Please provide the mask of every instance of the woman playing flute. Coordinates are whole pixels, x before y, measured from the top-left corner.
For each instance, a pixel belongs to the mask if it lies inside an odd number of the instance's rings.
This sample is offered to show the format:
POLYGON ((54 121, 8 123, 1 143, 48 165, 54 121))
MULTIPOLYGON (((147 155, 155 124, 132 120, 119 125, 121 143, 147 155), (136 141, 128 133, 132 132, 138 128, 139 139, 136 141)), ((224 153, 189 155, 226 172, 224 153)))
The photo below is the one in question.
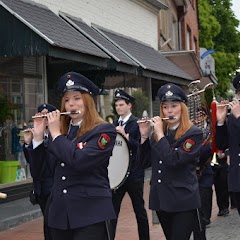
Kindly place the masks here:
POLYGON ((36 158, 43 153, 49 155, 49 163, 50 167, 55 169, 54 174, 54 186, 49 201, 49 206, 47 220, 53 240, 78 240, 82 239, 95 240, 105 240, 109 238, 108 220, 115 218, 115 213, 113 208, 107 168, 112 151, 115 143, 116 133, 115 127, 111 124, 106 122, 99 116, 95 105, 94 98, 99 92, 98 86, 82 75, 74 72, 70 72, 63 75, 58 82, 58 90, 62 93, 61 112, 73 112, 80 111, 80 113, 61 116, 60 111, 57 110, 47 114, 48 127, 53 139, 49 144, 46 152, 41 144, 45 123, 45 118, 38 118, 34 119, 34 155, 36 158))
POLYGON ((192 124, 189 118, 188 109, 186 105, 187 97, 183 90, 179 87, 173 84, 166 84, 159 89, 158 94, 160 101, 160 116, 155 117, 151 120, 154 127, 154 132, 149 139, 150 129, 150 122, 139 123, 141 135, 141 144, 139 148, 138 155, 141 160, 144 167, 152 166, 152 176, 150 194, 150 208, 156 212, 167 240, 177 239, 180 240, 185 240, 189 239, 194 228, 198 220, 197 210, 200 206, 200 199, 198 185, 198 180, 196 174, 196 165, 202 141, 203 135, 201 130, 192 124), (171 119, 163 121, 161 118, 170 118, 171 119))

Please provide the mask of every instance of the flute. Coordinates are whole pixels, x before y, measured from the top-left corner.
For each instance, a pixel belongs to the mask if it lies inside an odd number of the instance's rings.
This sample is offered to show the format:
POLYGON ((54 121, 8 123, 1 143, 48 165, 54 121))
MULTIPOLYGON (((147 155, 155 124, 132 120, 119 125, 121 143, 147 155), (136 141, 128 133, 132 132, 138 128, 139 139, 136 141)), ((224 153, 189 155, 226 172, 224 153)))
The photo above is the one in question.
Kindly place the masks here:
MULTIPOLYGON (((75 111, 65 112, 61 112, 60 115, 67 115, 76 114, 80 114, 81 113, 80 109, 79 111, 75 111)), ((33 119, 38 118, 48 117, 47 116, 47 114, 42 114, 44 115, 40 115, 32 116, 33 119)))
MULTIPOLYGON (((137 123, 142 123, 151 122, 152 124, 153 120, 151 119, 140 119, 142 120, 138 120, 137 123)), ((177 119, 177 117, 165 117, 160 119, 164 120, 170 120, 177 119)))
POLYGON ((7 194, 0 192, 0 197, 1 199, 5 199, 7 196, 7 194))

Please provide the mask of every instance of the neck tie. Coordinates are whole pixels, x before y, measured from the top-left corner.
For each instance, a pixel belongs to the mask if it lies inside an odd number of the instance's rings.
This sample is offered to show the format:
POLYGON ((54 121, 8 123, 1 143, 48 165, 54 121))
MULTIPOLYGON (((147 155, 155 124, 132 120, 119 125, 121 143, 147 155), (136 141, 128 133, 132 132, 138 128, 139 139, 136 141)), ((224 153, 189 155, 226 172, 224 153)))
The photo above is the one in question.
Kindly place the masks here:
POLYGON ((79 129, 79 126, 74 126, 72 124, 69 132, 67 136, 67 140, 68 139, 71 141, 76 137, 78 129, 79 129))
POLYGON ((44 137, 44 146, 47 147, 48 145, 48 136, 46 134, 44 137))
POLYGON ((119 120, 119 126, 123 126, 123 122, 124 124, 123 120, 119 120))

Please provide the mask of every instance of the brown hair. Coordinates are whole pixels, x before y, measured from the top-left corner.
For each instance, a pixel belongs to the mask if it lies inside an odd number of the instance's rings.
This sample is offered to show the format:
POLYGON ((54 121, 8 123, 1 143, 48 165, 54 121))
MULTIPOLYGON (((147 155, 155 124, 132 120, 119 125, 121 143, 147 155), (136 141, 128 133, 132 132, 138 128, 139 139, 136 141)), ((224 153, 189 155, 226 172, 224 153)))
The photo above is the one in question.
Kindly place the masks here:
MULTIPOLYGON (((181 136, 185 134, 188 129, 194 124, 190 121, 189 117, 189 113, 188 108, 183 102, 180 102, 181 108, 181 112, 180 123, 175 136, 175 140, 179 139, 181 136)), ((163 103, 161 103, 160 106, 160 116, 161 118, 166 117, 163 114, 163 103)), ((167 127, 167 123, 165 120, 163 123, 163 131, 165 132, 167 127)), ((156 139, 156 135, 154 138, 156 139)))
MULTIPOLYGON (((93 98, 90 94, 86 93, 81 93, 81 95, 85 109, 84 115, 83 116, 83 120, 81 124, 81 128, 79 128, 77 135, 78 138, 98 125, 104 122, 105 122, 99 115, 97 111, 95 102, 93 98)), ((63 115, 62 117, 61 115, 61 132, 63 135, 67 135, 71 118, 67 115, 63 115)), ((66 112, 65 105, 66 94, 62 97, 61 108, 61 112, 66 112)))

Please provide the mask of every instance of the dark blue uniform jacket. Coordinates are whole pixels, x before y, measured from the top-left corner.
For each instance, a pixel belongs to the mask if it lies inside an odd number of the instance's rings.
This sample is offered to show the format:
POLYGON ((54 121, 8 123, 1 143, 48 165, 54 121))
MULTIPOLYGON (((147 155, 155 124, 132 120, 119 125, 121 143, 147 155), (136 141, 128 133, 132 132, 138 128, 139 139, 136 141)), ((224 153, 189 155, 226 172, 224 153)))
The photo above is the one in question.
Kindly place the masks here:
POLYGON ((184 135, 170 145, 166 137, 164 137, 157 142, 152 137, 150 141, 148 139, 139 147, 138 156, 141 160, 144 166, 152 166, 152 175, 149 205, 150 203, 150 209, 157 211, 178 212, 195 209, 200 207, 200 201, 198 181, 196 174, 196 165, 202 141, 203 135, 201 130, 195 126, 192 126, 184 135), (189 147, 188 143, 193 145, 189 147))
MULTIPOLYGON (((54 180, 53 176, 53 172, 52 172, 47 164, 47 161, 48 155, 43 155, 44 161, 38 161, 34 159, 31 158, 29 154, 29 149, 32 149, 32 145, 28 146, 28 148, 26 148, 25 143, 23 149, 24 150, 24 154, 27 162, 29 162, 31 175, 33 179, 33 184, 34 192, 38 195, 44 195, 46 196, 50 194, 52 189, 54 180)), ((46 143, 45 145, 45 149, 47 147, 46 143)))
MULTIPOLYGON (((137 122, 138 118, 133 115, 131 115, 128 121, 127 121, 124 129, 126 133, 129 133, 129 141, 127 141, 128 147, 129 147, 130 159, 131 168, 130 169, 130 173, 128 177, 129 179, 138 178, 143 178, 144 176, 144 170, 139 160, 137 160, 137 150, 140 143, 140 138, 141 138, 138 124, 137 122)), ((118 126, 118 122, 117 120, 113 122, 115 126, 118 126)))
POLYGON ((47 151, 42 144, 30 152, 33 158, 40 161, 43 159, 42 155, 49 154, 48 164, 54 172, 54 184, 52 192, 49 199, 50 203, 48 214, 48 224, 50 228, 65 229, 72 229, 87 226, 96 223, 115 218, 115 212, 112 204, 111 191, 109 184, 107 167, 115 143, 116 131, 113 124, 103 123, 72 142, 62 135, 57 137, 54 141, 50 142, 48 146, 47 151), (103 138, 108 140, 108 143, 104 146, 103 138))
POLYGON ((229 191, 232 192, 240 192, 240 118, 235 118, 231 113, 223 126, 216 126, 216 144, 217 148, 224 151, 227 148, 229 148, 230 162, 228 178, 228 183, 229 191))

